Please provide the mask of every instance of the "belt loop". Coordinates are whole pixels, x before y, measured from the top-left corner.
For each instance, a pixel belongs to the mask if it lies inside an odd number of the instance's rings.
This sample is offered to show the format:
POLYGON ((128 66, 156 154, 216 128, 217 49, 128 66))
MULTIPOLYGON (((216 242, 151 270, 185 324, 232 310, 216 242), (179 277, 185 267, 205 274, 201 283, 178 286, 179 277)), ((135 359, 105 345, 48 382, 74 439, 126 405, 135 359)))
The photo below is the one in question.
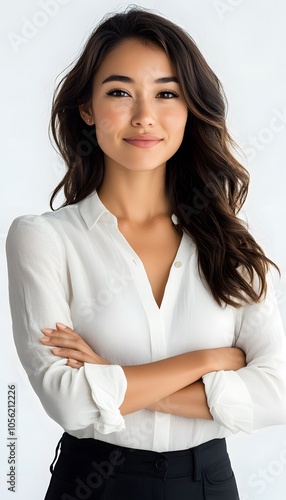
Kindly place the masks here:
POLYGON ((197 447, 193 447, 195 448, 191 449, 192 451, 194 463, 194 481, 199 481, 201 478, 201 467, 199 451, 198 452, 197 447))
POLYGON ((51 465, 50 466, 50 471, 52 475, 54 468, 55 467, 53 467, 57 459, 57 457, 60 445, 63 439, 65 433, 64 433, 58 443, 56 447, 54 460, 53 461, 51 465))

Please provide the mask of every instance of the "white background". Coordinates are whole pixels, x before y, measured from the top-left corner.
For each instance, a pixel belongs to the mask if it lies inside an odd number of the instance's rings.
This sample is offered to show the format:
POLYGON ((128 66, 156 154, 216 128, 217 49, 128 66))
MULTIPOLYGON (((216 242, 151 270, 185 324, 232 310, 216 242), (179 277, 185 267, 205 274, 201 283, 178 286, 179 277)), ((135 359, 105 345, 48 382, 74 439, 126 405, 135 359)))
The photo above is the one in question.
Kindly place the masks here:
MULTIPOLYGON (((1 13, 2 54, 1 103, 2 130, 4 139, 1 146, 1 209, 0 213, 1 295, 1 346, 0 435, 0 499, 39 500, 43 498, 50 478, 49 466, 53 458, 55 446, 62 433, 61 428, 46 415, 30 385, 17 357, 13 343, 8 301, 5 253, 5 239, 9 225, 16 216, 28 213, 40 213, 49 210, 49 198, 52 190, 61 178, 63 171, 62 163, 50 144, 47 133, 52 95, 56 78, 77 56, 92 29, 107 12, 120 10, 129 4, 106 0, 102 2, 91 0, 15 0, 2 4, 1 13), (7 384, 15 383, 18 391, 17 436, 17 489, 15 494, 7 491, 7 384)), ((284 231, 286 215, 285 181, 286 81, 285 49, 286 43, 285 17, 286 9, 284 0, 175 0, 146 0, 137 4, 157 11, 187 29, 222 82, 229 101, 228 123, 232 135, 247 154, 244 162, 251 172, 251 183, 249 197, 244 210, 253 233, 270 257, 276 261, 282 270, 282 280, 275 285, 283 319, 286 326, 286 240, 284 231)), ((228 444, 242 500, 284 500, 286 487, 286 425, 261 430, 250 436, 242 434, 231 437, 228 444)))

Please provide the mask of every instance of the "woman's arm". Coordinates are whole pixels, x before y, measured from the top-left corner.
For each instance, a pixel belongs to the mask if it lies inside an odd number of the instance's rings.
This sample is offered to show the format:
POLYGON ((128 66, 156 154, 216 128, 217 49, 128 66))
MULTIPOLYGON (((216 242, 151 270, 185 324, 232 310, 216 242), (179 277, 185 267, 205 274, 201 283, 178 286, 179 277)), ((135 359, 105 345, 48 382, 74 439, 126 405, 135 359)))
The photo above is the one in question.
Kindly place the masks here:
POLYGON ((258 304, 246 305, 237 311, 236 343, 246 354, 247 366, 240 369, 227 371, 222 370, 203 375, 203 381, 199 381, 151 405, 148 409, 191 418, 214 419, 234 433, 241 429, 247 432, 266 426, 286 423, 286 341, 272 283, 270 276, 268 276, 268 291, 266 299, 258 304))
POLYGON ((209 410, 206 397, 204 385, 201 379, 190 385, 151 405, 147 409, 164 413, 190 418, 212 420, 213 418, 209 410))
POLYGON ((82 429, 92 426, 99 432, 104 434, 125 429, 124 420, 118 409, 123 400, 126 388, 126 379, 122 368, 118 365, 89 364, 78 371, 66 365, 66 360, 55 355, 48 346, 40 342, 41 326, 48 325, 53 327, 58 320, 72 327, 72 323, 66 279, 67 258, 65 248, 57 230, 48 222, 46 217, 30 215, 17 218, 10 227, 6 242, 9 284, 9 294, 15 344, 21 361, 32 385, 48 415, 67 431, 82 429))
POLYGON ((276 299, 271 277, 268 275, 268 290, 266 298, 262 301, 256 304, 245 305, 236 311, 236 346, 241 348, 246 354, 247 366, 235 371, 220 371, 203 375, 203 379, 209 408, 214 419, 221 425, 228 428, 232 433, 242 431, 250 433, 254 430, 271 425, 286 424, 286 340, 281 318, 276 299))
POLYGON ((235 370, 245 366, 245 357, 241 350, 234 348, 218 348, 195 351, 176 356, 156 362, 143 365, 129 366, 122 367, 127 380, 127 388, 123 402, 120 409, 122 415, 134 412, 140 409, 147 408, 158 401, 170 396, 176 402, 183 402, 184 398, 181 393, 175 397, 174 394, 199 380, 204 375, 211 372, 219 370, 235 370))
MULTIPOLYGON (((127 387, 123 401, 120 407, 120 411, 122 415, 134 412, 148 407, 158 401, 170 396, 200 379, 205 374, 219 370, 237 370, 245 365, 245 357, 243 352, 236 348, 217 348, 194 351, 158 361, 140 365, 122 366, 127 382, 127 387)), ((47 329, 42 330, 47 336, 41 341, 52 347, 52 352, 60 357, 67 358, 67 363, 71 366, 79 368, 86 364, 108 364, 107 360, 100 358, 77 333, 67 326, 57 323, 57 330, 47 329), (54 347, 59 346, 60 350, 54 347)), ((197 397, 203 395, 197 390, 197 397)), ((181 395, 180 402, 184 399, 181 395)))

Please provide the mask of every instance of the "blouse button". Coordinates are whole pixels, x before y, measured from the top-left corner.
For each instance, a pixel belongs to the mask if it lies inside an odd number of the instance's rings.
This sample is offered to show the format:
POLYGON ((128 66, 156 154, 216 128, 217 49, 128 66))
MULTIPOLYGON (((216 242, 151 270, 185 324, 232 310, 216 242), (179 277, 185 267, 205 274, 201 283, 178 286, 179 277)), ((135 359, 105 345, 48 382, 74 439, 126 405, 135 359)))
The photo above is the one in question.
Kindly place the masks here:
POLYGON ((174 264, 175 267, 178 268, 182 266, 182 263, 180 261, 176 261, 174 264))

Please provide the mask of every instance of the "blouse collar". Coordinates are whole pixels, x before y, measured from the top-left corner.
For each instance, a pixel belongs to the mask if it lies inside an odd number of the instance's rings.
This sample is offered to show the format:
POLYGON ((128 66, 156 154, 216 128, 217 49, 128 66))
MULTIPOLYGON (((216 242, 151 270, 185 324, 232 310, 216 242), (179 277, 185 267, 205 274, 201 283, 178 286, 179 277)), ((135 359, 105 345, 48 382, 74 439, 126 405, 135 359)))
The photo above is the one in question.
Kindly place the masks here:
MULTIPOLYGON (((79 210, 81 215, 90 231, 92 228, 100 219, 106 223, 109 223, 117 225, 117 220, 116 216, 109 211, 105 206, 100 199, 96 190, 78 203, 79 210)), ((178 219, 176 215, 172 213, 171 219, 174 224, 178 224, 178 219)))

